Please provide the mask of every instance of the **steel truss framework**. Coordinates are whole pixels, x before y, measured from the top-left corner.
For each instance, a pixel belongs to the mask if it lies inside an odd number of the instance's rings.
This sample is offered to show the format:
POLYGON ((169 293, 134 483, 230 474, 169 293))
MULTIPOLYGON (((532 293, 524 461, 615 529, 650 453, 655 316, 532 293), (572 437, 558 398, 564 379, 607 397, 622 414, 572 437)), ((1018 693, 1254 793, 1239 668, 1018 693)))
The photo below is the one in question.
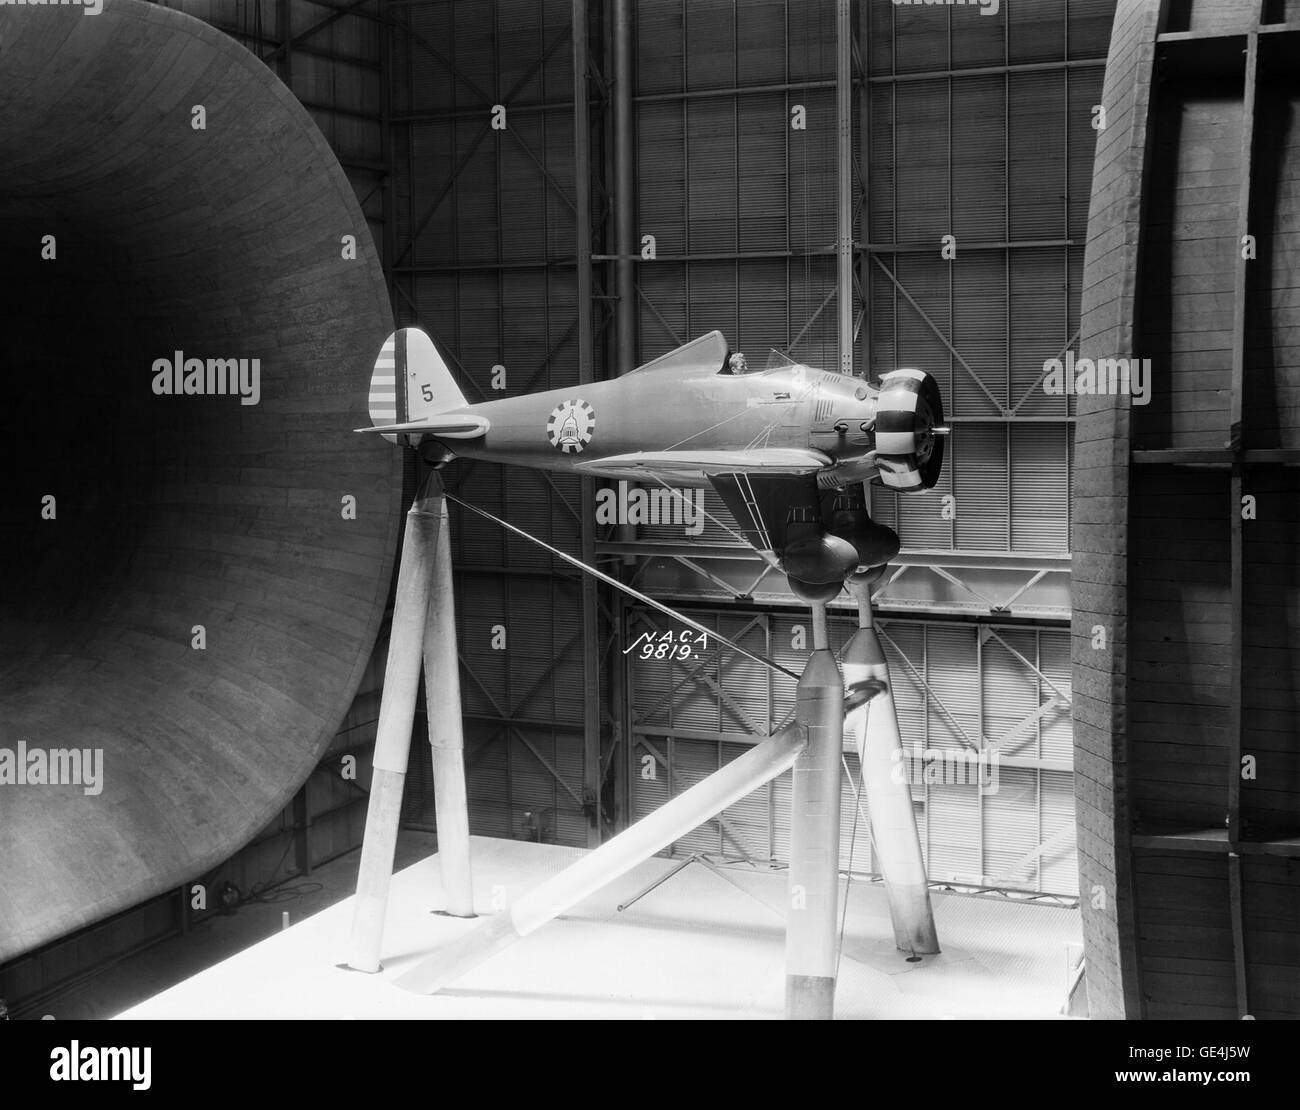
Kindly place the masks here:
MULTIPOLYGON (((961 639, 976 674, 992 666, 1024 690, 1013 707, 986 700, 983 682, 975 693, 958 687, 940 689, 931 668, 944 666, 953 648, 953 627, 950 622, 901 618, 876 621, 894 671, 905 747, 986 755, 996 747, 1005 798, 991 800, 972 785, 953 807, 952 788, 914 784, 913 797, 936 877, 973 885, 1074 895, 1073 810, 1064 803, 1072 770, 1069 748, 1070 689, 1068 631, 991 623, 965 627, 961 639), (1026 809, 1023 798, 1015 800, 1019 828, 1001 840, 1011 811, 994 807, 1028 790, 1035 803, 1026 809), (956 856, 947 843, 958 819, 971 842, 956 856), (953 871, 960 854, 971 870, 953 871), (1032 809, 1034 828, 1024 826, 1032 809)), ((721 644, 686 659, 627 663, 630 684, 626 726, 630 738, 628 777, 637 792, 649 778, 654 791, 634 802, 634 812, 653 807, 700 777, 700 752, 716 750, 726 759, 774 734, 793 718, 793 684, 774 674, 755 675, 740 689, 725 680, 738 661, 721 644), (690 749, 687 771, 673 755, 684 747, 690 749), (647 775, 647 758, 654 761, 654 773, 647 775)), ((782 862, 784 852, 781 786, 772 786, 758 803, 722 817, 674 850, 701 851, 763 867, 782 862)), ((784 646, 803 618, 797 613, 691 609, 694 619, 718 621, 733 642, 744 642, 773 658, 798 655, 784 646)), ((630 603, 624 610, 626 644, 667 632, 671 626, 661 615, 630 603)), ((868 834, 860 830, 851 866, 872 874, 868 834)), ((832 621, 832 645, 842 648, 856 622, 846 615, 832 621)), ((846 792, 856 780, 857 761, 846 753, 846 792)), ((853 814, 851 793, 845 797, 845 814, 853 814)))
MULTIPOLYGON (((963 67, 953 63, 908 72, 874 54, 868 6, 827 0, 824 30, 840 36, 835 76, 802 76, 786 63, 785 80, 744 83, 737 65, 721 67, 715 88, 685 82, 675 91, 643 91, 631 82, 643 3, 621 0, 600 6, 572 0, 567 23, 554 22, 561 5, 548 5, 527 65, 517 57, 506 81, 499 62, 463 61, 458 44, 426 33, 421 11, 457 11, 465 0, 373 0, 383 26, 385 155, 394 171, 382 178, 384 252, 399 323, 419 323, 440 339, 467 394, 476 401, 492 394, 482 365, 457 361, 459 334, 440 335, 428 318, 428 282, 474 278, 485 295, 506 306, 517 275, 540 276, 542 332, 522 368, 511 366, 511 392, 557 385, 557 367, 577 365, 576 382, 591 380, 605 368, 628 368, 689 336, 646 280, 660 267, 680 268, 688 288, 694 267, 775 260, 784 264, 788 282, 804 274, 808 314, 787 323, 788 348, 825 333, 851 352, 846 367, 871 368, 878 359, 874 313, 887 292, 892 317, 911 313, 949 357, 948 373, 967 383, 985 405, 953 413, 954 424, 986 429, 1055 425, 1067 438, 1072 414, 1029 411, 1038 382, 997 388, 946 320, 947 306, 912 287, 905 261, 938 249, 934 243, 870 232, 873 100, 919 82, 947 82, 949 104, 965 78, 1013 80, 1032 74, 1100 73, 1103 56, 1022 63, 1004 46, 1001 64, 963 67), (823 243, 786 241, 784 249, 665 249, 653 262, 640 257, 635 175, 637 115, 648 107, 690 109, 709 102, 778 96, 785 107, 817 94, 852 106, 853 151, 835 164, 835 205, 842 233, 823 243), (499 172, 506 159, 534 175, 542 234, 538 251, 429 251, 429 233, 469 189, 462 182, 488 162, 499 172), (454 156, 433 174, 428 170, 427 137, 438 127, 455 127, 454 156), (494 131, 490 116, 495 104, 540 130, 540 142, 520 127, 494 131), (440 102, 420 90, 432 73, 452 92, 440 102), (548 147, 559 135, 572 144, 570 167, 548 147), (568 94, 554 75, 569 68, 568 94)), ((555 635, 550 680, 583 687, 582 721, 530 713, 520 700, 486 692, 470 716, 501 741, 530 728, 533 736, 583 736, 581 781, 549 756, 542 761, 565 802, 588 812, 611 792, 610 769, 617 770, 618 824, 626 819, 623 669, 611 664, 611 607, 594 582, 577 583, 582 633, 555 635)), ((959 548, 958 529, 903 551, 882 589, 881 612, 1027 620, 1056 625, 1068 619, 1068 549, 1017 550, 1009 525, 1004 544, 992 549, 959 548)), ((531 481, 551 510, 551 539, 665 597, 789 603, 780 576, 739 545, 717 536, 689 546, 628 525, 602 531, 594 523, 591 484, 546 478, 531 481)), ((499 556, 461 550, 457 565, 472 600, 476 580, 518 598, 556 568, 518 565, 505 547, 499 556)), ((1066 229, 1052 237, 1015 235, 1008 223, 999 237, 962 242, 962 250, 998 252, 1006 262, 1036 251, 1063 257, 1079 246, 1066 229)), ((495 45, 508 30, 508 4, 475 7, 491 25, 484 38, 495 45)), ((1063 351, 1075 341, 1073 314, 1064 310, 1051 351, 1063 351)), ((512 349, 504 312, 493 323, 500 352, 512 349)), ((486 468, 464 466, 455 482, 468 490, 486 468)), ((525 500, 513 482, 502 482, 500 506, 525 500)), ((503 226, 500 190, 480 210, 503 226)), ((592 845, 602 836, 599 822, 587 834, 592 845)), ((694 17, 683 0, 681 20, 694 17)))

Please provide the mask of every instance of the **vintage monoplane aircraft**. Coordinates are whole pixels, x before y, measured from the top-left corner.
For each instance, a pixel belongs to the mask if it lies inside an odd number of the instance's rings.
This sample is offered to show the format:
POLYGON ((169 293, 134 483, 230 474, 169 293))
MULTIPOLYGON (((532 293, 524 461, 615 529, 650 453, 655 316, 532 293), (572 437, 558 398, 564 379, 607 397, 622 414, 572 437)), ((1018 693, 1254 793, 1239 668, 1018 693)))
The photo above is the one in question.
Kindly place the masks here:
POLYGON ((779 563, 796 595, 814 603, 833 599, 850 575, 884 565, 899 552, 898 534, 868 517, 865 481, 907 493, 932 489, 941 471, 945 434, 941 397, 933 377, 917 369, 897 369, 882 376, 879 387, 852 376, 816 370, 773 353, 765 369, 751 369, 715 330, 625 375, 608 380, 469 405, 433 342, 423 331, 409 327, 393 334, 383 347, 371 378, 369 409, 374 427, 362 429, 417 448, 435 466, 456 456, 606 478, 658 483, 671 488, 713 486, 729 509, 747 542, 779 563))

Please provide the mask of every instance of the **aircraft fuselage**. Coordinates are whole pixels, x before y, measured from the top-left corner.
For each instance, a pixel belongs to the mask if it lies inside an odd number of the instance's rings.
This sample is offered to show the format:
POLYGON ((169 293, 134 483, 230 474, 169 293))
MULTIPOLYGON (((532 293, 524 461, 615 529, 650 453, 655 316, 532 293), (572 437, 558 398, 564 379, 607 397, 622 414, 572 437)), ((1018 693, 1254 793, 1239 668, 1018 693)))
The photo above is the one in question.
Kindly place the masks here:
MULTIPOLYGON (((616 479, 645 480, 644 470, 600 467, 600 460, 636 452, 689 451, 740 451, 758 448, 810 448, 838 461, 863 456, 872 449, 875 394, 861 379, 799 366, 735 375, 709 371, 632 373, 620 378, 479 403, 460 410, 487 418, 490 430, 477 439, 445 441, 454 455, 550 470, 568 470, 581 463, 585 473, 616 479)), ((662 475, 666 485, 706 486, 702 471, 679 471, 662 475)))

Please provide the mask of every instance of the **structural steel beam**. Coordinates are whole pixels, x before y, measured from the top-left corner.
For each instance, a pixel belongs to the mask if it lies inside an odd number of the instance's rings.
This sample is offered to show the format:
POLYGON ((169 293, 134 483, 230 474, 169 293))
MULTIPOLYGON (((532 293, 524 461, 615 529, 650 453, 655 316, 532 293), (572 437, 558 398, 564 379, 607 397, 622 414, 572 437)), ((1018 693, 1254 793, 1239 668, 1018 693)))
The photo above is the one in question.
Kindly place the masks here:
MULTIPOLYGON (((589 56, 587 0, 572 0, 573 99, 575 230, 578 367, 579 383, 595 381, 591 258, 592 240, 590 123, 588 96, 589 56)), ((587 846, 596 847, 601 841, 599 802, 601 787, 601 694, 599 640, 599 603, 597 582, 591 574, 582 576, 582 610, 584 695, 584 794, 590 810, 587 834, 587 846)), ((589 477, 581 478, 581 560, 591 567, 595 562, 595 480, 589 477)))

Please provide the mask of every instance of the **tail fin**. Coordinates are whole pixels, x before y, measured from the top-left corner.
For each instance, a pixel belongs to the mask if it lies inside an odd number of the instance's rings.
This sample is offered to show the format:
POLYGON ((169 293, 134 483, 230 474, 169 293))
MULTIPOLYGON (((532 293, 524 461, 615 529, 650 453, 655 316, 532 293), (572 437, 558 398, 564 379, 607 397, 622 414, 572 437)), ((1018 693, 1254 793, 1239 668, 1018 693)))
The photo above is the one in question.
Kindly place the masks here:
MULTIPOLYGON (((419 328, 406 328, 393 333, 385 343, 376 361, 370 384, 369 413, 375 427, 428 421, 430 417, 467 406, 467 402, 430 337, 419 328)), ((395 443, 398 435, 385 433, 384 438, 395 443)))

